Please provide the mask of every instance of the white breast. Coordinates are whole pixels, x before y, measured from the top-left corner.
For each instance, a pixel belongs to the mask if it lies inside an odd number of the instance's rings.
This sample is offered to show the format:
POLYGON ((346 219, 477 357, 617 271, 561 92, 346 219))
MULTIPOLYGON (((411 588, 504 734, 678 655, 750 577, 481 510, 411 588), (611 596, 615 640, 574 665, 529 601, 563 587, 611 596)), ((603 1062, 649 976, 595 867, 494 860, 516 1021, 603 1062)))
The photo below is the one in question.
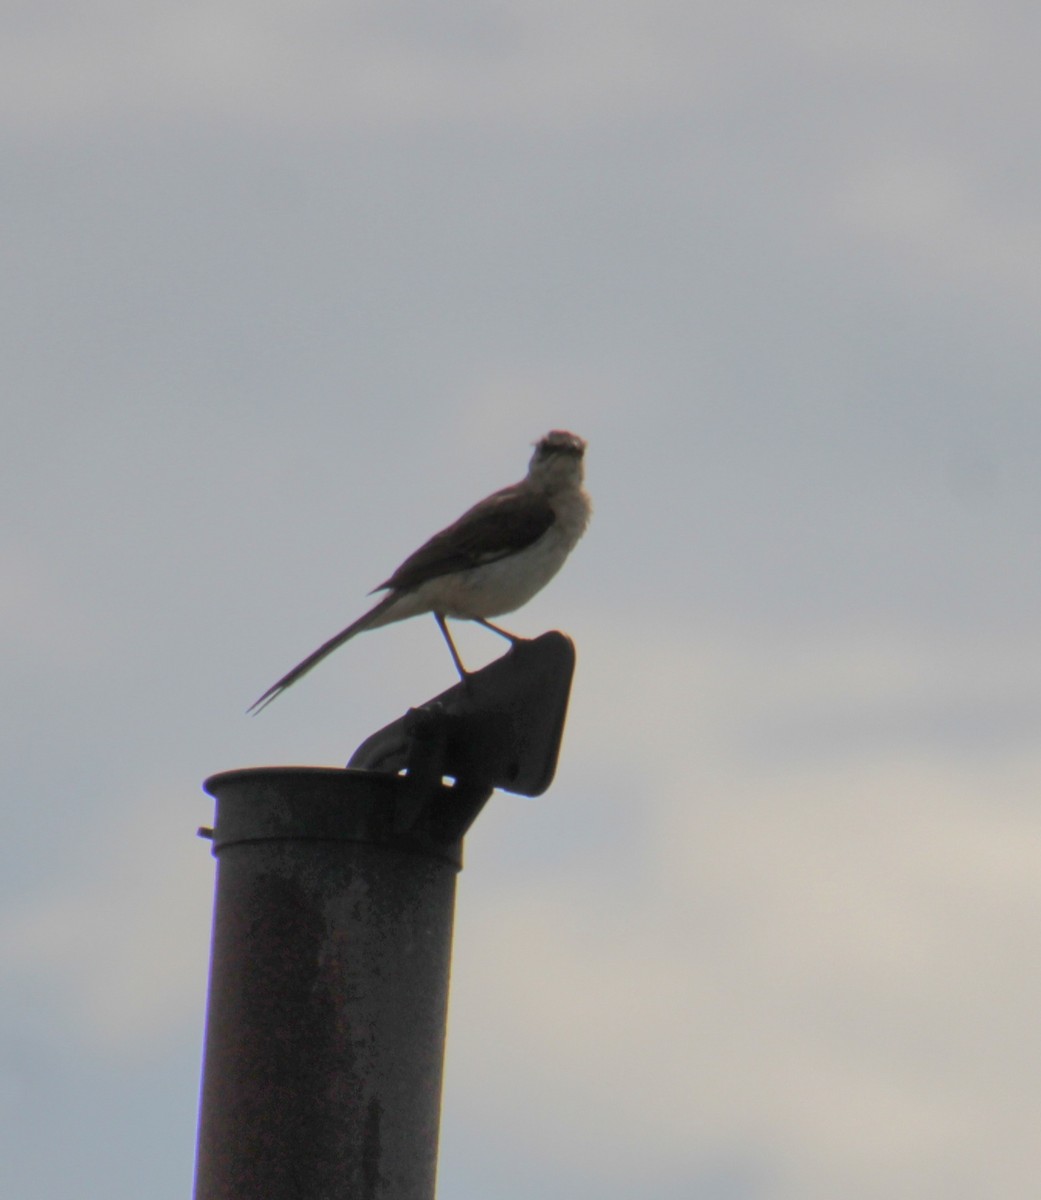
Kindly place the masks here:
POLYGON ((553 525, 534 543, 513 555, 461 572, 428 581, 417 590, 415 597, 421 612, 424 608, 459 618, 489 618, 518 609, 540 591, 559 570, 586 528, 590 514, 589 501, 579 488, 553 500, 557 518, 553 525))

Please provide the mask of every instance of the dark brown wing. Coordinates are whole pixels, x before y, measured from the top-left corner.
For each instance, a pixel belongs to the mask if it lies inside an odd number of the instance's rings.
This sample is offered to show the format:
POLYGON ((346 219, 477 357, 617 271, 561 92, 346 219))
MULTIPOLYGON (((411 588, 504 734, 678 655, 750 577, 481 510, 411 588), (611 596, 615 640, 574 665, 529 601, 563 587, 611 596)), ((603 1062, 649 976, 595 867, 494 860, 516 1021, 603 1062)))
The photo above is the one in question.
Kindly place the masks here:
POLYGON ((401 564, 389 579, 376 589, 412 590, 430 579, 501 559, 534 543, 555 522, 555 513, 545 497, 513 485, 497 492, 469 510, 454 523, 435 535, 401 564))

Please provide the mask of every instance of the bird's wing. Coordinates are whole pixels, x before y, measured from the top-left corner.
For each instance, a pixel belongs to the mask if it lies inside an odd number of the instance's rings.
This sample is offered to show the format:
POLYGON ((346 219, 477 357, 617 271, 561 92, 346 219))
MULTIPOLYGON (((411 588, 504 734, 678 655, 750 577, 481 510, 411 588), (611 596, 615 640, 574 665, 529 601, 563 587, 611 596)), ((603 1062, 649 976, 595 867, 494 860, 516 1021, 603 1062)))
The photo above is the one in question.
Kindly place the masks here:
POLYGON ((435 535, 404 561, 389 578, 376 589, 411 590, 431 579, 491 562, 518 552, 535 542, 555 521, 555 512, 546 497, 516 484, 495 493, 466 512, 454 523, 435 535))

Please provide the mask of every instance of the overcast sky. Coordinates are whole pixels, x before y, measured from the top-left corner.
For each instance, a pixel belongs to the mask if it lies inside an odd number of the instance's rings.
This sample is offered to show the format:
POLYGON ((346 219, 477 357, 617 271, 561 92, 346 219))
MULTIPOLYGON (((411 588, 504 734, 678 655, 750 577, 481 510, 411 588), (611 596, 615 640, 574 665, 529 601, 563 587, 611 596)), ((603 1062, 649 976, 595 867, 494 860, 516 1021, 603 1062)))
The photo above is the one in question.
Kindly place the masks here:
MULTIPOLYGON (((459 893, 440 1175, 444 1200, 889 1200, 1031 1195, 1041 1172, 1041 752, 1039 748, 1041 165, 1037 152, 1041 10, 1024 2, 680 3, 674 0, 513 4, 101 0, 0 9, 2 472, 3 857, 0 895, 0 1193, 23 1200, 184 1200, 191 1183, 214 862, 193 831, 213 817, 200 781, 215 770, 264 763, 342 764, 364 736, 454 680, 433 620, 419 619, 354 641, 255 720, 244 708, 294 662, 364 609, 366 593, 424 538, 524 470, 532 441, 552 427, 584 435, 595 520, 563 573, 507 625, 525 635, 561 627, 578 643, 579 667, 557 784, 540 800, 496 796, 470 835, 459 893)), ((460 648, 476 664, 502 652, 483 630, 462 630, 460 648)))

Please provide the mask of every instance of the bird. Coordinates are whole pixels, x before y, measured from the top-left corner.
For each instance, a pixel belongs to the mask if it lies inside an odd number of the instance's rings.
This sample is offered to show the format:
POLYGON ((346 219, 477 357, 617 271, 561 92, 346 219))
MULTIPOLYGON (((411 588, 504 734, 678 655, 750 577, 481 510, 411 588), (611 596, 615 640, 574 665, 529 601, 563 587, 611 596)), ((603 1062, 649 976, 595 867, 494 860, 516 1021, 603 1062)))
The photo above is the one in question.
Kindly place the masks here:
POLYGON ((557 573, 588 526, 592 503, 583 488, 585 440, 566 430, 552 430, 536 443, 524 479, 490 494, 421 546, 369 594, 386 593, 371 609, 308 655, 259 697, 247 711, 255 715, 340 646, 359 633, 428 612, 434 615, 464 685, 468 675, 449 632, 445 618, 472 620, 514 643, 524 640, 487 620, 523 606, 557 573))

